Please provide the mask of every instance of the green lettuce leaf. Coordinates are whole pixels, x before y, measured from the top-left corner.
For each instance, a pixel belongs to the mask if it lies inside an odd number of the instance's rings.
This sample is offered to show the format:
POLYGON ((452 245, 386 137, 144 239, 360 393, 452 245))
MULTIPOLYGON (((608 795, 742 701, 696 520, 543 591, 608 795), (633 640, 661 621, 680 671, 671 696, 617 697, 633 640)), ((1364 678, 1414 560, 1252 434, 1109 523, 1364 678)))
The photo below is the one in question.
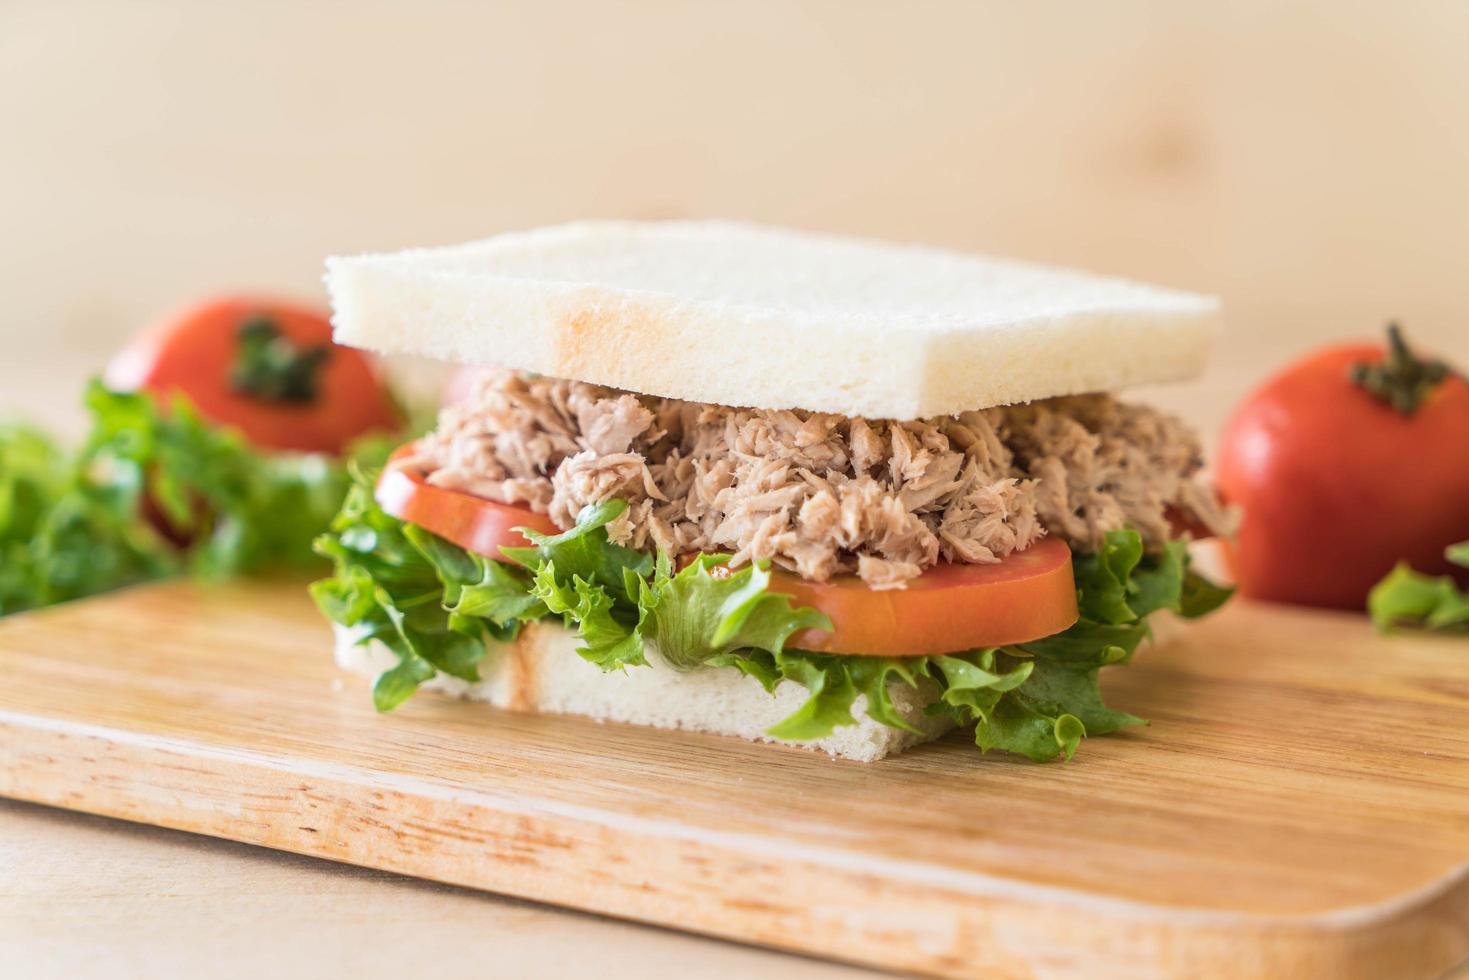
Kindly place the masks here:
POLYGON ((138 517, 136 488, 127 484, 127 478, 99 479, 81 469, 75 456, 35 429, 0 428, 0 616, 87 596, 176 572, 181 562, 173 548, 138 517))
POLYGON ((1075 715, 1075 705, 1050 696, 1037 682, 1045 661, 996 650, 987 650, 961 657, 933 658, 946 682, 941 702, 961 725, 974 724, 976 744, 983 750, 998 749, 1024 755, 1036 761, 1047 761, 1063 753, 1069 760, 1087 729, 1075 715))
POLYGON ((1158 555, 1145 554, 1140 536, 1132 529, 1108 532, 1099 553, 1073 556, 1078 588, 1079 621, 1060 634, 1005 649, 1001 662, 1011 663, 1016 657, 1033 659, 1033 668, 1023 684, 997 702, 993 718, 980 715, 975 735, 982 748, 1002 748, 1042 762, 1060 755, 1070 758, 1082 736, 1103 734, 1146 721, 1135 716, 1108 708, 1102 700, 1099 684, 1101 668, 1127 662, 1150 632, 1146 617, 1165 609, 1190 618, 1204 615, 1222 605, 1233 592, 1208 582, 1190 569, 1185 543, 1170 541, 1158 555))
POLYGON ((1177 610, 1182 617, 1188 619, 1199 618, 1215 611, 1224 605, 1234 595, 1234 589, 1216 584, 1191 571, 1187 571, 1184 578, 1179 605, 1177 610))
POLYGON ((849 671, 837 665, 824 664, 813 657, 792 656, 785 658, 777 657, 783 679, 795 681, 807 689, 809 697, 798 710, 767 730, 767 734, 780 738, 806 740, 824 737, 839 727, 856 723, 851 710, 857 695, 857 689, 849 671))
POLYGON ((602 584, 574 575, 569 584, 560 580, 554 562, 546 560, 537 570, 534 578, 533 593, 551 613, 562 615, 567 626, 575 630, 584 643, 577 651, 580 656, 605 670, 623 669, 629 666, 646 666, 645 647, 638 622, 630 623, 614 615, 615 600, 602 584))
MULTIPOLYGON (((344 465, 320 454, 265 453, 251 448, 236 430, 211 426, 180 396, 163 412, 148 394, 113 392, 94 381, 85 396, 94 423, 79 464, 92 482, 124 491, 135 505, 144 493, 159 509, 179 538, 187 540, 186 561, 192 570, 215 578, 275 569, 317 567, 311 544, 335 513, 349 482, 344 465)), ((358 459, 385 455, 387 442, 372 439, 353 452, 358 459)))
POLYGON ((450 612, 462 616, 488 620, 501 630, 495 635, 502 640, 513 638, 513 632, 508 635, 503 631, 512 630, 519 624, 541 618, 550 614, 544 603, 528 587, 529 575, 504 563, 471 555, 476 562, 479 574, 478 579, 467 581, 459 587, 457 600, 446 591, 445 600, 450 612))
POLYGON ((515 637, 521 623, 545 617, 550 612, 531 589, 532 579, 528 572, 506 563, 470 553, 417 526, 403 525, 403 532, 406 538, 433 567, 443 588, 442 603, 456 629, 475 636, 481 627, 496 640, 507 642, 515 637))
POLYGON ((1131 576, 1144 555, 1141 537, 1135 534, 1112 534, 1107 536, 1100 550, 1094 554, 1073 556, 1073 568, 1077 585, 1078 601, 1088 618, 1107 624, 1120 624, 1136 621, 1140 615, 1129 605, 1129 600, 1138 587, 1131 576))
MULTIPOLYGON (((310 542, 331 522, 349 482, 344 464, 319 455, 263 453, 248 446, 237 432, 211 426, 182 398, 162 412, 149 395, 115 392, 94 381, 84 393, 91 429, 81 449, 72 453, 33 429, 0 428, 0 615, 86 596, 183 571, 215 578, 287 568, 319 567, 310 542), (166 521, 168 536, 158 529, 166 521)), ((385 459, 387 443, 373 439, 356 448, 363 459, 385 459)))
POLYGON ((1092 622, 1111 625, 1135 623, 1162 609, 1168 609, 1190 618, 1201 616, 1218 608, 1232 595, 1232 590, 1209 582, 1189 569, 1186 543, 1179 541, 1167 542, 1160 554, 1145 557, 1141 537, 1135 531, 1124 530, 1107 533, 1100 553, 1074 555, 1079 607, 1083 618, 1092 622))
MULTIPOLYGON (((1400 563, 1369 592, 1367 605, 1370 616, 1379 630, 1386 631, 1395 626, 1414 626, 1430 630, 1448 632, 1469 632, 1469 594, 1459 588, 1451 576, 1429 576, 1414 570, 1405 563, 1400 563)), ((1446 548, 1446 555, 1450 562, 1469 568, 1469 541, 1446 548)))
POLYGON ((978 720, 975 730, 976 744, 984 751, 998 749, 1022 755, 1039 762, 1049 761, 1062 754, 1069 761, 1082 740, 1088 733, 1084 725, 1077 717, 1058 705, 1039 702, 1021 692, 1016 692, 998 700, 991 712, 978 720))
POLYGON ((427 532, 387 515, 374 500, 375 472, 353 466, 353 483, 329 531, 316 539, 316 552, 332 561, 335 574, 311 585, 311 593, 326 618, 350 629, 357 642, 381 641, 398 659, 397 665, 379 677, 373 691, 375 707, 384 712, 397 706, 438 671, 471 682, 479 680, 478 667, 486 652, 485 638, 508 639, 520 622, 546 613, 529 594, 529 575, 467 553, 427 532), (492 591, 515 592, 509 599, 491 597, 492 591), (475 607, 474 613, 458 612, 455 607, 475 607))
POLYGON ((1127 726, 1146 724, 1144 720, 1128 713, 1109 708, 1103 703, 1097 681, 1098 673, 1094 670, 1079 670, 1069 665, 1039 657, 1034 659, 1034 668, 1019 695, 1034 705, 1051 709, 1046 713, 1058 719, 1063 715, 1072 716, 1083 725, 1086 733, 1092 735, 1105 734, 1127 726))
POLYGON ((890 698, 892 684, 901 684, 917 690, 920 677, 929 678, 933 676, 927 658, 862 657, 847 659, 846 667, 856 692, 864 696, 866 703, 866 714, 880 723, 896 728, 917 733, 918 729, 899 714, 890 698))
POLYGON ((700 669, 720 656, 748 649, 759 649, 778 656, 791 635, 803 629, 831 630, 830 618, 809 607, 794 608, 788 595, 769 592, 770 576, 768 563, 753 563, 733 572, 727 567, 728 556, 703 554, 674 575, 668 556, 660 556, 652 581, 640 581, 638 597, 643 636, 665 661, 676 670, 700 669))
POLYGON ((629 592, 624 570, 630 570, 641 579, 652 574, 654 561, 652 556, 610 543, 605 526, 623 513, 627 505, 623 500, 610 500, 585 507, 578 516, 576 526, 558 535, 549 536, 529 528, 517 528, 534 546, 501 549, 506 557, 528 568, 535 568, 544 563, 554 563, 568 580, 577 577, 599 586, 616 598, 628 603, 636 602, 636 593, 629 592))

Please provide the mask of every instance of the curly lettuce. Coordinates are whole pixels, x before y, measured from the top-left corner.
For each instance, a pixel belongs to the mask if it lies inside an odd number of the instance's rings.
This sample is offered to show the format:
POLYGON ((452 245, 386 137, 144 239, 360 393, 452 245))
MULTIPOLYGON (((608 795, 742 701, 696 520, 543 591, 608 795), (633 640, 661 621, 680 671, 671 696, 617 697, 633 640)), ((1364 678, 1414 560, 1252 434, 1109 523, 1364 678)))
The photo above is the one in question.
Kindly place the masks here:
POLYGON ((149 528, 141 525, 133 508, 137 495, 126 479, 93 480, 72 456, 39 431, 17 427, 0 429, 0 616, 86 596, 173 572, 178 562, 173 550, 149 528))
MULTIPOLYGON (((1400 563, 1370 591, 1368 598, 1368 612, 1379 630, 1386 631, 1396 626, 1410 626, 1435 631, 1460 633, 1469 631, 1469 594, 1459 588, 1451 575, 1431 576, 1415 571, 1406 563, 1400 563)), ((1448 547, 1445 554, 1452 563, 1469 569, 1469 541, 1448 547)))
POLYGON ((524 529, 531 546, 503 549, 505 561, 474 555, 383 513, 372 500, 370 481, 361 477, 331 532, 318 540, 318 551, 337 563, 337 575, 313 586, 320 607, 331 620, 354 630, 359 642, 381 639, 400 659, 377 683, 373 697, 380 710, 392 708, 438 670, 472 681, 483 650, 470 654, 464 642, 508 635, 523 622, 546 616, 559 617, 580 639, 579 655, 605 671, 643 668, 649 650, 674 670, 735 669, 773 691, 785 681, 804 686, 809 696, 797 710, 768 731, 773 737, 816 740, 857 721, 857 710, 885 726, 915 730, 892 703, 894 685, 908 686, 928 701, 926 710, 973 728, 977 747, 1016 753, 1040 762, 1073 755, 1083 738, 1145 722, 1104 705, 1098 684, 1101 667, 1126 662, 1149 633, 1148 616, 1165 609, 1190 618, 1210 613, 1231 595, 1191 571, 1183 542, 1170 543, 1160 554, 1146 554, 1135 531, 1111 532, 1098 553, 1074 556, 1080 618, 1069 630, 1031 643, 928 657, 844 656, 801 650, 791 642, 806 630, 831 629, 827 616, 771 589, 769 566, 758 562, 730 570, 727 556, 703 554, 676 570, 668 556, 640 553, 611 542, 605 526, 624 512, 625 502, 609 501, 584 508, 575 527, 555 536, 524 529))
POLYGON ((478 665, 486 653, 486 637, 506 641, 514 638, 521 622, 549 615, 549 610, 532 594, 530 577, 519 569, 464 551, 427 532, 385 514, 373 499, 373 479, 363 467, 352 467, 353 482, 340 511, 315 544, 316 552, 333 562, 334 575, 311 585, 311 595, 329 620, 354 631, 360 642, 379 641, 397 657, 397 665, 379 676, 373 688, 374 707, 383 712, 396 707, 439 672, 468 681, 478 680, 478 665))
MULTIPOLYGON (((182 397, 161 411, 149 395, 115 392, 94 381, 84 395, 92 427, 81 449, 70 452, 42 433, 22 427, 0 427, 0 616, 78 598, 186 571, 213 578, 285 568, 319 568, 311 543, 330 523, 350 482, 343 463, 322 456, 265 453, 248 446, 237 432, 210 425, 182 397)), ((364 442, 356 454, 373 464, 386 457, 386 442, 364 442)))

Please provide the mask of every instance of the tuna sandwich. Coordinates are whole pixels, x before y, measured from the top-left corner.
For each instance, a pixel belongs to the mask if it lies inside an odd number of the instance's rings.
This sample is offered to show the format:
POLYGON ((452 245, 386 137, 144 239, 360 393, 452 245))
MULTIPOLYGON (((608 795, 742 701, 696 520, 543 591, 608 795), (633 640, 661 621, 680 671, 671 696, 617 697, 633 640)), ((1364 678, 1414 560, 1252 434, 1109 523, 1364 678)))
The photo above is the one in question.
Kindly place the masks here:
POLYGON ((1111 393, 1130 384, 1179 380, 1198 372, 1218 324, 1217 303, 1207 297, 1061 270, 926 249, 719 223, 588 223, 510 235, 459 247, 330 260, 328 272, 339 342, 460 362, 459 396, 441 410, 434 429, 399 449, 379 473, 363 473, 321 549, 336 568, 313 592, 336 629, 338 663, 372 678, 375 704, 388 711, 422 688, 511 708, 783 742, 868 762, 963 727, 978 746, 1044 760, 1071 756, 1082 740, 1142 721, 1102 702, 1100 671, 1129 662, 1159 616, 1200 617, 1229 596, 1190 567, 1188 541, 1227 532, 1229 518, 1204 480, 1200 441, 1180 419, 1111 393))

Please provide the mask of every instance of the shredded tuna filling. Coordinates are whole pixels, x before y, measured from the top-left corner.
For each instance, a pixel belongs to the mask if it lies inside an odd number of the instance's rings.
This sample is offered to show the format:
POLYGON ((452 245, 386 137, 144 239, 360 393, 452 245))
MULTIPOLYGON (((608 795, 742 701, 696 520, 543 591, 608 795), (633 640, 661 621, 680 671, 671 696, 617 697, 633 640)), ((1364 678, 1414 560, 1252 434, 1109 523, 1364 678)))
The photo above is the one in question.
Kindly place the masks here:
POLYGON ((900 587, 940 560, 991 564, 1051 533, 1083 551, 1096 547, 1106 532, 1130 525, 1155 549, 1172 536, 1175 515, 1220 532, 1227 522, 1217 500, 1195 479, 1203 461, 1197 439, 1179 419, 1099 394, 1064 398, 917 421, 867 420, 813 412, 733 408, 638 395, 594 385, 487 370, 471 398, 442 410, 437 430, 420 441, 417 454, 399 464, 423 472, 429 483, 546 513, 560 526, 571 527, 583 506, 611 498, 628 500, 628 510, 607 528, 613 541, 641 549, 656 547, 675 555, 703 551, 730 551, 734 565, 765 558, 815 581, 853 572, 874 588, 900 587))

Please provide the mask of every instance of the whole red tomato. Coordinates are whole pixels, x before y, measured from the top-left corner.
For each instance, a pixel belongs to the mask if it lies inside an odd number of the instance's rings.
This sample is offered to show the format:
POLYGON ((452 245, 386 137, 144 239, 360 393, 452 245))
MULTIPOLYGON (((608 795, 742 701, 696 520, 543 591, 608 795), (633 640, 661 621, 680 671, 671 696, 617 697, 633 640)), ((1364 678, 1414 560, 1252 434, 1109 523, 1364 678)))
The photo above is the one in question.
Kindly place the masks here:
POLYGON ((1218 489, 1225 501, 1241 509, 1241 527, 1227 547, 1242 595, 1319 606, 1361 609, 1369 589, 1401 559, 1428 573, 1454 572, 1443 556, 1446 545, 1469 538, 1469 384, 1440 363, 1417 359, 1393 327, 1388 345, 1354 344, 1324 349, 1287 367, 1245 399, 1226 426, 1216 461, 1218 489))
POLYGON ((239 429, 251 444, 266 449, 341 454, 353 440, 371 431, 399 429, 401 416, 372 359, 361 351, 333 344, 330 322, 324 313, 285 301, 242 296, 225 296, 198 303, 163 319, 134 338, 109 364, 104 379, 115 390, 148 391, 166 400, 176 392, 185 395, 208 421, 239 429))

